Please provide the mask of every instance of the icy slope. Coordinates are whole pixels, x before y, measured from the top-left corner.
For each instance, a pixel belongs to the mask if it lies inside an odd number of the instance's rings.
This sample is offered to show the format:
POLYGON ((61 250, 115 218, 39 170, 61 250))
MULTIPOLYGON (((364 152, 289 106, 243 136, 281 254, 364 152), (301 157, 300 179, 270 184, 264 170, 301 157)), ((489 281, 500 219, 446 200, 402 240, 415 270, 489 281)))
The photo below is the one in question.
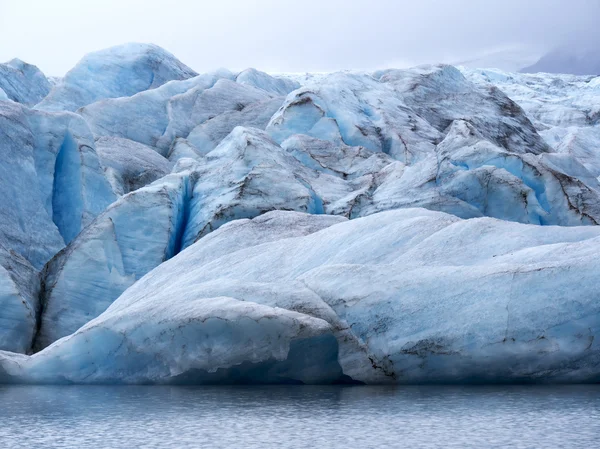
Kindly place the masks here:
POLYGON ((127 194, 114 203, 45 267, 44 288, 41 328, 36 346, 41 349, 59 338, 69 334, 104 311, 123 291, 143 275, 211 231, 232 220, 256 216, 271 210, 293 210, 318 214, 350 212, 355 197, 370 184, 369 176, 348 181, 306 167, 259 130, 238 127, 213 151, 198 162, 188 159, 181 159, 172 173, 146 187, 127 194))
POLYGON ((6 368, 22 380, 57 382, 57 375, 76 382, 462 382, 471 377, 477 380, 594 380, 597 357, 595 345, 581 351, 598 327, 592 286, 596 265, 589 254, 596 250, 596 224, 600 223, 599 77, 510 74, 495 70, 456 69, 445 64, 376 73, 336 72, 306 76, 272 76, 254 69, 233 73, 226 70, 197 75, 165 51, 152 45, 123 45, 86 56, 35 109, 30 109, 49 81, 29 65, 13 62, 0 68, 0 349, 23 353, 41 351, 30 358, 5 354, 6 368), (510 323, 515 319, 515 336, 505 322, 505 336, 498 340, 502 311, 510 298, 510 323), (202 334, 225 343, 208 357, 202 334), (552 344, 536 352, 527 329, 539 329, 535 345, 552 344), (9 73, 16 91, 2 84, 2 73, 9 73), (561 314, 575 323, 566 328, 556 318, 561 314), (112 367, 104 358, 121 353, 112 367), (160 284, 146 284, 157 273, 160 284), (135 309, 124 298, 136 297, 135 309), (512 313, 514 301, 524 308, 512 313), (489 343, 506 338, 501 347, 489 343), (489 355, 489 373, 482 358, 489 355))
POLYGON ((115 194, 119 196, 138 189, 168 174, 171 170, 171 164, 168 160, 157 153, 151 148, 127 139, 112 137, 100 137, 95 143, 100 162, 115 194))
POLYGON ((409 107, 443 133, 454 120, 468 121, 485 139, 514 153, 532 153, 537 154, 549 151, 549 149, 521 108, 501 91, 494 86, 470 83, 455 67, 443 65, 439 66, 424 66, 401 71, 397 70, 389 70, 381 77, 381 81, 393 87, 409 107))
POLYGON ((97 215, 115 199, 103 173, 94 146, 93 138, 85 121, 75 114, 67 113, 54 114, 31 110, 12 102, 0 101, 0 195, 2 202, 0 213, 0 234, 3 246, 23 256, 34 266, 39 269, 97 215))
POLYGON ((14 59, 4 64, 0 64, 0 99, 4 96, 8 99, 29 106, 33 106, 43 99, 50 91, 51 85, 43 73, 35 66, 26 63, 18 59, 14 59))
POLYGON ((440 133, 408 107, 390 87, 367 75, 348 73, 334 73, 292 92, 286 99, 281 108, 272 118, 266 130, 278 143, 295 134, 303 134, 322 139, 341 142, 351 146, 363 146, 372 151, 383 152, 405 162, 424 154, 432 152, 436 142, 441 139, 440 133))
POLYGON ((178 137, 187 137, 193 128, 226 112, 241 111, 253 103, 269 100, 273 96, 262 89, 236 83, 219 73, 201 75, 189 80, 169 83, 157 89, 143 92, 131 97, 100 101, 82 109, 80 113, 87 120, 96 136, 112 136, 126 138, 156 148, 159 153, 166 155, 174 139, 178 137))
POLYGON ((596 336, 600 330, 600 305, 596 299, 600 230, 596 227, 567 228, 526 225, 491 219, 462 220, 450 215, 418 209, 404 209, 339 223, 327 218, 275 211, 251 221, 234 222, 211 234, 151 272, 124 293, 107 311, 74 333, 31 357, 1 354, 4 381, 47 382, 198 382, 336 382, 345 375, 366 383, 559 381, 564 382, 596 381, 600 380, 600 354, 596 336), (255 243, 250 237, 255 233, 262 237, 255 243))
POLYGON ((243 71, 236 76, 236 81, 237 83, 250 85, 259 88, 276 95, 286 95, 300 87, 300 83, 284 77, 274 77, 266 73, 251 68, 243 71))
POLYGON ((45 289, 41 297, 43 308, 39 332, 36 341, 36 349, 43 348, 58 339, 75 331, 81 326, 104 311, 121 293, 143 275, 175 254, 181 245, 191 173, 187 172, 166 176, 153 185, 127 194, 111 205, 100 215, 62 251, 47 264, 43 273, 45 289))
POLYGON ((30 351, 33 343, 39 310, 40 279, 37 270, 25 259, 16 253, 9 251, 0 244, 0 349, 23 353, 30 351))
POLYGON ((540 134, 554 151, 572 156, 587 168, 594 177, 600 176, 600 110, 600 76, 553 75, 540 73, 536 74, 524 74, 506 73, 493 70, 465 70, 465 76, 474 82, 480 84, 492 83, 502 90, 523 108, 540 134))
POLYGON ((169 81, 191 78, 197 74, 163 49, 155 45, 131 43, 88 54, 54 86, 49 95, 38 104, 36 108, 52 111, 74 111, 81 107, 105 98, 113 98, 133 95, 139 92, 158 87, 169 81))

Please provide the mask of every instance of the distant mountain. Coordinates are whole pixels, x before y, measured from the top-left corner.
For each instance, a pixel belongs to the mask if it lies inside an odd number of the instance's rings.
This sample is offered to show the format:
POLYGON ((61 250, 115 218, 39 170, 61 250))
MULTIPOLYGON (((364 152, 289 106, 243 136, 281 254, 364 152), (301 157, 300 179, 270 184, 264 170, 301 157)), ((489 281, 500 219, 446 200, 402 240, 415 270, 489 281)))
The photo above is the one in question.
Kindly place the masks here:
POLYGON ((539 72, 552 73, 561 73, 579 75, 600 75, 600 48, 585 49, 561 48, 552 51, 541 57, 539 61, 532 65, 526 67, 521 70, 522 73, 535 73, 539 72))

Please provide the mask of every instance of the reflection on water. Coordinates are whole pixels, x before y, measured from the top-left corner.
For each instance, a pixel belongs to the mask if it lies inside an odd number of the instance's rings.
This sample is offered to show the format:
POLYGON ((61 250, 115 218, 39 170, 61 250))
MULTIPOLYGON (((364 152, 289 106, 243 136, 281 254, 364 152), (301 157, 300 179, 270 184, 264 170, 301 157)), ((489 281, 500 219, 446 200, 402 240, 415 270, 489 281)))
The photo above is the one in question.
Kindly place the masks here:
POLYGON ((219 447, 352 448, 405 447, 410 448, 522 448, 597 447, 600 443, 600 386, 423 387, 341 387, 286 386, 268 387, 204 387, 0 386, 0 447, 123 448, 141 447, 154 448, 219 447))

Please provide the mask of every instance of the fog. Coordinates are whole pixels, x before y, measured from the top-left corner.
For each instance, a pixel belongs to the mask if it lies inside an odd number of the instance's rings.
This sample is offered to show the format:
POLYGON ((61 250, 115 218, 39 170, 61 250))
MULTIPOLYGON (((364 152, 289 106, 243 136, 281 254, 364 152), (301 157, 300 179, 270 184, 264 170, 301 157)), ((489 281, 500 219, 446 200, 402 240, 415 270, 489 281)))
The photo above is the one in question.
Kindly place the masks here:
POLYGON ((125 42, 151 42, 164 47, 197 71, 226 67, 235 70, 251 67, 269 71, 326 71, 340 69, 373 69, 394 66, 406 66, 429 62, 455 62, 507 50, 514 50, 538 56, 545 51, 561 45, 586 45, 600 36, 596 22, 600 16, 600 0, 411 0, 301 0, 222 0, 204 1, 182 0, 114 0, 92 1, 70 0, 0 0, 0 62, 16 57, 39 66, 48 75, 64 75, 85 53, 125 42))

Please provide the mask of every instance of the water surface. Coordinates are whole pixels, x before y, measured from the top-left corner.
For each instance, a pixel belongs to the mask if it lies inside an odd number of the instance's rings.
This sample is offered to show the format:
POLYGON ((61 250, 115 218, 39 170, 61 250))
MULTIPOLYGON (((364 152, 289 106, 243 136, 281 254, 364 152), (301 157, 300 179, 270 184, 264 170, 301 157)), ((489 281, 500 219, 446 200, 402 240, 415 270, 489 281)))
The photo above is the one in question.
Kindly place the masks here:
POLYGON ((0 386, 0 448, 135 448, 271 448, 484 448, 591 448, 600 446, 600 386, 427 387, 384 387, 346 386, 202 387, 0 386))

